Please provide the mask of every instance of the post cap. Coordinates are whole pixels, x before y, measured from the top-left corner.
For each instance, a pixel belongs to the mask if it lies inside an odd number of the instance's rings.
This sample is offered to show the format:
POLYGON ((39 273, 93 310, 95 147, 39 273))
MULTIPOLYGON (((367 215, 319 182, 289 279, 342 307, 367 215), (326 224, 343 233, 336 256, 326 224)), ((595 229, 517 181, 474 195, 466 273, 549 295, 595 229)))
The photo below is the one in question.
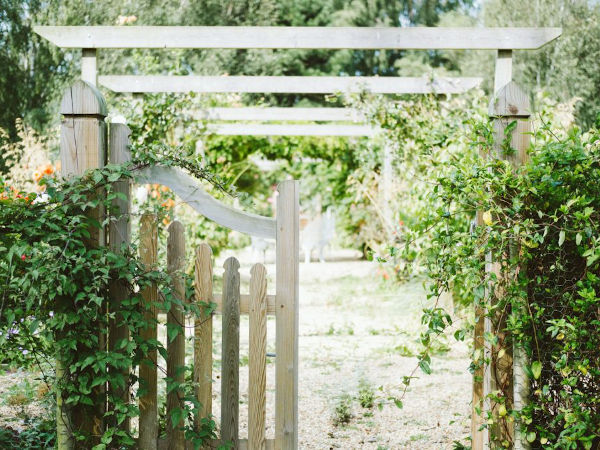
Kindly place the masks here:
POLYGON ((523 90, 513 81, 511 81, 500 89, 499 89, 494 97, 490 102, 488 112, 490 117, 530 117, 530 103, 529 98, 523 90))
POLYGON ((97 88, 90 84, 81 80, 77 80, 69 87, 65 91, 61 100, 60 113, 64 115, 95 115, 105 117, 108 115, 106 103, 103 96, 97 88))

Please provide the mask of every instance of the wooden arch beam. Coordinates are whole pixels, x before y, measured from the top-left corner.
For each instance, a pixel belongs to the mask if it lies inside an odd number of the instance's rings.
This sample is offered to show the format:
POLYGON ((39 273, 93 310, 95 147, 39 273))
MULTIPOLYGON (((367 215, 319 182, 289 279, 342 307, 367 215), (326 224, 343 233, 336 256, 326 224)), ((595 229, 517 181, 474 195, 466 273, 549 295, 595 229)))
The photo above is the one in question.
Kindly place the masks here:
POLYGON ((180 199, 202 215, 224 227, 254 236, 270 239, 276 239, 276 223, 274 219, 240 211, 222 203, 214 198, 205 191, 200 182, 178 168, 161 166, 152 166, 143 169, 138 172, 137 182, 144 184, 160 184, 169 187, 180 199))

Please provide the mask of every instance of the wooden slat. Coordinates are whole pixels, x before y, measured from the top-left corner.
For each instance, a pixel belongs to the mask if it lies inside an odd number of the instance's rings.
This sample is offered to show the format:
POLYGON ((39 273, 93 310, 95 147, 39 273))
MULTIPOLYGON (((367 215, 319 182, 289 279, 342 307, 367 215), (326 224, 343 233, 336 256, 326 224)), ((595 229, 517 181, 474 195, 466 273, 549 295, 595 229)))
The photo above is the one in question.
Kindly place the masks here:
MULTIPOLYGON (((240 294, 240 314, 244 315, 249 314, 250 310, 250 302, 251 296, 246 294, 240 294)), ((267 305, 267 315, 275 315, 276 311, 276 295, 266 295, 267 305)), ((215 313, 222 314, 223 309, 222 300, 222 294, 213 294, 213 302, 216 304, 215 313)))
POLYGON ((357 110, 349 108, 324 107, 219 107, 195 111, 193 115, 196 119, 219 121, 306 121, 363 122, 365 121, 364 114, 357 110))
POLYGON ((225 227, 247 234, 270 239, 275 239, 275 221, 271 218, 244 212, 233 208, 220 202, 204 191, 201 183, 180 169, 172 167, 150 166, 138 172, 137 182, 141 184, 146 183, 156 183, 164 185, 173 190, 181 200, 205 217, 225 227))
MULTIPOLYGON (((131 188, 129 180, 114 182, 112 189, 114 193, 122 193, 127 199, 114 199, 113 205, 117 210, 117 218, 109 223, 109 248, 116 253, 121 254, 123 246, 129 246, 131 237, 130 208, 130 192, 131 188)), ((127 299, 129 294, 127 285, 120 280, 111 280, 109 287, 111 302, 111 310, 116 315, 110 320, 109 331, 109 350, 114 353, 119 347, 118 343, 124 340, 129 341, 129 331, 120 312, 121 301, 127 299)), ((109 136, 109 161, 113 164, 122 164, 130 161, 131 157, 128 147, 131 130, 124 124, 111 124, 109 136)), ((112 395, 116 397, 120 395, 124 403, 128 404, 130 400, 130 393, 128 381, 130 369, 120 371, 126 388, 115 386, 109 386, 112 395)), ((129 418, 126 418, 121 427, 124 430, 129 430, 130 426, 129 418)), ((116 425, 116 416, 112 421, 116 425)))
POLYGON ((312 136, 371 137, 377 134, 377 130, 367 125, 341 125, 319 124, 259 124, 238 123, 234 124, 208 124, 206 132, 209 134, 221 135, 246 136, 312 136))
POLYGON ((224 262, 223 291, 224 310, 222 318, 222 336, 221 415, 221 444, 231 443, 235 449, 238 445, 239 421, 239 331, 240 321, 239 304, 240 288, 239 263, 236 258, 230 257, 224 262))
MULTIPOLYGON (((146 393, 138 399, 140 412, 139 421, 139 438, 138 442, 139 448, 151 450, 156 449, 157 444, 158 424, 157 395, 157 351, 152 351, 147 356, 147 360, 142 362, 139 367, 139 376, 146 388, 146 393)), ((157 244, 158 232, 156 215, 151 214, 142 215, 140 223, 140 245, 139 249, 141 262, 149 269, 155 268, 157 261, 157 244)), ((142 296, 146 305, 150 305, 156 302, 158 298, 157 286, 151 286, 143 289, 142 296)), ((155 323, 140 332, 142 340, 157 340, 157 327, 155 323)), ((157 320, 157 310, 154 305, 144 309, 144 317, 146 321, 153 322, 157 320)))
MULTIPOLYGON (((167 270, 172 280, 173 294, 180 302, 185 302, 185 284, 184 280, 185 260, 186 255, 184 227, 180 222, 175 220, 169 225, 167 247, 167 270)), ((179 326, 182 330, 173 340, 167 339, 167 378, 177 383, 183 383, 185 373, 182 369, 185 365, 185 315, 182 307, 173 305, 167 315, 167 328, 179 326)), ((173 424, 171 420, 171 411, 183 408, 183 393, 181 389, 174 389, 167 394, 167 438, 169 442, 169 450, 184 450, 185 442, 183 429, 184 423, 173 424)))
POLYGON ((163 92, 180 93, 194 92, 203 93, 281 93, 326 94, 367 91, 377 94, 423 94, 427 93, 446 94, 462 93, 481 84, 482 78, 437 78, 432 80, 425 77, 346 77, 324 76, 163 76, 105 75, 98 77, 99 84, 115 92, 140 93, 159 93, 163 92))
POLYGON ((194 380, 197 384, 197 398, 201 405, 199 418, 209 417, 212 413, 212 375, 213 357, 212 353, 213 333, 213 314, 207 314, 208 309, 204 306, 210 304, 213 300, 213 280, 212 251, 209 245, 202 242, 196 249, 195 260, 195 300, 200 310, 200 317, 195 318, 194 361, 194 380))
POLYGON ((130 26, 35 26, 34 31, 59 47, 72 48, 230 48, 237 49, 266 48, 329 49, 521 49, 536 49, 558 37, 562 33, 560 28, 454 28, 430 27, 239 27, 130 26))
POLYGON ((298 332, 299 290, 299 193, 298 181, 283 181, 278 187, 277 212, 276 269, 276 408, 275 447, 282 450, 296 450, 298 446, 298 332))
POLYGON ((248 414, 248 447, 253 450, 265 450, 266 414, 266 363, 267 341, 267 304, 266 293, 267 289, 266 270, 262 264, 256 264, 251 268, 250 293, 249 336, 249 391, 248 414))

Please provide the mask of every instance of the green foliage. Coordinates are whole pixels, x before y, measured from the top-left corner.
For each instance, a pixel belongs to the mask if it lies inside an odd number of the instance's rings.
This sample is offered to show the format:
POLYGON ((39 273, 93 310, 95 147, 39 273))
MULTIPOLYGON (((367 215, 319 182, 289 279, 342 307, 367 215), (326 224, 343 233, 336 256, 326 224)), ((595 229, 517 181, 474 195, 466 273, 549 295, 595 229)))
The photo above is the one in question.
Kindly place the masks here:
POLYGON ((332 417, 332 421, 335 426, 343 426, 349 424, 353 417, 352 408, 352 398, 349 394, 345 393, 340 395, 335 404, 332 417))
MULTIPOLYGON (((517 422, 530 442, 547 449, 594 448, 600 441, 599 382, 600 378, 598 326, 598 288, 600 280, 599 226, 600 172, 600 133, 594 129, 584 133, 576 128, 560 138, 547 124, 536 131, 530 153, 530 161, 518 169, 505 160, 479 157, 479 150, 488 155, 495 154, 492 131, 487 124, 475 123, 472 149, 463 152, 462 157, 449 159, 442 174, 433 179, 433 186, 416 227, 428 243, 424 261, 432 281, 431 297, 435 299, 445 290, 451 290, 453 285, 460 285, 467 300, 484 309, 492 322, 501 327, 502 334, 486 336, 486 345, 523 348, 531 362, 525 369, 531 379, 532 393, 529 404, 521 411, 507 411, 517 422), (484 271, 487 254, 500 264, 500 276, 484 271), (476 211, 483 211, 483 226, 470 227, 476 211)), ((426 345, 451 326, 450 316, 438 307, 424 310, 423 323, 427 326, 422 338, 426 345)), ((419 356, 421 369, 426 373, 431 371, 428 351, 419 356)), ((515 153, 507 139, 502 142, 500 151, 506 156, 515 153)), ((494 396, 497 401, 512 397, 508 391, 494 396)), ((481 356, 474 355, 475 365, 481 364, 481 356)), ((462 339, 465 332, 457 332, 456 337, 462 339)))
MULTIPOLYGON (((67 411, 73 415, 74 435, 81 446, 93 441, 100 444, 94 448, 129 447, 135 442, 132 436, 117 427, 126 419, 137 416, 140 412, 134 404, 123 401, 122 391, 140 381, 138 396, 144 393, 144 382, 135 375, 135 368, 148 363, 149 355, 156 351, 166 358, 166 350, 160 342, 142 339, 140 331, 156 323, 145 316, 150 307, 165 310, 178 306, 194 316, 200 313, 199 308, 172 295, 170 279, 163 271, 145 267, 137 258, 135 247, 122 248, 119 253, 98 245, 98 233, 121 214, 111 205, 120 196, 111 189, 115 181, 133 178, 132 167, 108 166, 67 181, 45 179, 47 198, 42 201, 34 195, 11 190, 4 182, 0 182, 0 277, 4 283, 0 298, 0 346, 5 364, 26 367, 36 364, 55 392, 59 393, 67 411), (127 328, 132 339, 115 342, 115 348, 107 351, 103 342, 105 337, 97 331, 106 328, 112 318, 127 328), (81 422, 102 410, 105 400, 102 387, 109 385, 108 402, 114 405, 114 412, 105 413, 106 427, 90 435, 81 422), (141 292, 154 283, 161 293, 158 303, 150 305, 143 301, 141 292), (109 283, 120 283, 129 295, 117 305, 109 293, 109 283), (63 370, 54 372, 47 370, 55 356, 61 363, 63 370), (122 375, 127 366, 134 370, 127 376, 122 375)), ((173 412, 189 439, 198 445, 215 436, 214 423, 208 418, 199 430, 192 427, 200 406, 195 398, 192 383, 179 384, 167 379, 167 391, 180 391, 181 406, 173 412)), ((145 164, 137 161, 135 168, 145 164)))
POLYGON ((376 396, 375 391, 372 387, 367 380, 362 379, 359 384, 358 396, 358 400, 362 408, 370 409, 373 408, 376 396))

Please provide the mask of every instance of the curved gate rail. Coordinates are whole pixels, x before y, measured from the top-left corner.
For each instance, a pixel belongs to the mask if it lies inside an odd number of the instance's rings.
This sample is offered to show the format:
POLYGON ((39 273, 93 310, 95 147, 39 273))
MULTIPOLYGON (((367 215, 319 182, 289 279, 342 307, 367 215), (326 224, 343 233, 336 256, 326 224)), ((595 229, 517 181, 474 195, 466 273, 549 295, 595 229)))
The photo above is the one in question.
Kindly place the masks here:
MULTIPOLYGON (((200 183, 179 169, 170 167, 149 167, 139 173, 139 183, 158 183, 168 187, 199 213, 225 227, 252 235, 276 240, 275 295, 267 295, 266 269, 258 263, 252 267, 249 294, 240 294, 238 262, 234 257, 225 261, 222 294, 213 294, 212 277, 212 251, 208 245, 202 243, 195 251, 195 302, 215 302, 223 320, 221 412, 221 442, 233 442, 235 449, 296 449, 298 445, 298 359, 299 193, 297 181, 291 180, 279 183, 276 219, 246 213, 221 203, 204 191, 200 183), (239 440, 239 332, 240 314, 249 314, 249 407, 248 440, 239 440), (266 315, 275 315, 276 321, 275 438, 270 440, 265 437, 266 381, 266 315)), ((60 111, 63 116, 61 131, 61 160, 64 175, 80 175, 87 170, 104 166, 106 153, 111 163, 121 164, 129 160, 128 146, 129 128, 122 124, 110 124, 107 146, 105 118, 108 112, 103 97, 95 87, 83 81, 78 81, 65 91, 60 111)), ((148 387, 140 401, 139 447, 148 450, 161 448, 178 449, 191 448, 180 431, 168 425, 167 441, 158 441, 157 366, 141 364, 140 376, 148 387)), ((197 397, 203 408, 202 417, 212 413, 212 317, 196 318, 194 342, 194 380, 197 384, 197 397)), ((124 193, 127 200, 116 200, 123 218, 110 223, 108 237, 100 233, 93 238, 100 244, 108 244, 115 252, 130 242, 130 224, 126 216, 130 209, 130 182, 118 181, 114 189, 124 193)), ((183 279, 178 275, 185 266, 185 246, 183 226, 178 222, 170 224, 167 248, 167 267, 173 278, 173 292, 183 298, 184 293, 183 279)), ((140 255, 144 264, 155 266, 157 257, 157 226, 155 216, 144 215, 140 223, 140 255)), ((176 378, 183 375, 176 369, 185 363, 185 338, 181 336, 167 344, 167 377, 176 378)), ((58 449, 72 448, 72 443, 68 433, 69 419, 59 405, 58 449)), ((128 336, 127 329, 116 325, 120 322, 115 318, 106 334, 109 348, 114 348, 115 342, 128 336)), ((126 298, 127 293, 115 283, 109 291, 116 304, 126 298)), ((169 311, 167 323, 184 323, 183 311, 169 311)), ((153 302, 158 294, 151 287, 142 293, 146 302, 153 302)), ((177 405, 177 391, 167 396, 167 412, 177 405)), ((147 339, 156 339, 157 331, 155 327, 143 331, 147 339)), ((101 412, 89 420, 91 424, 102 423, 101 412)), ((149 311, 149 315, 157 317, 158 311, 149 311)), ((155 362, 157 355, 149 355, 155 362)))

